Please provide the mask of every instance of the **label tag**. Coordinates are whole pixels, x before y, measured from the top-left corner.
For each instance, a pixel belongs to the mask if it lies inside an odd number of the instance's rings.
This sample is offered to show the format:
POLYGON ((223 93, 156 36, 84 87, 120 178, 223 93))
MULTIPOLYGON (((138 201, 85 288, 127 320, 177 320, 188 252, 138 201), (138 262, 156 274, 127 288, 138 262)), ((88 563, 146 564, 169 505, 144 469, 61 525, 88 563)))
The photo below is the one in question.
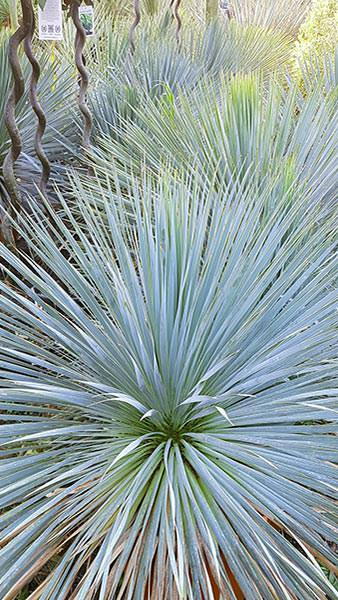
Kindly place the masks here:
POLYGON ((86 33, 86 36, 91 37, 95 34, 94 21, 94 7, 91 5, 79 5, 79 15, 81 23, 86 33))
POLYGON ((63 40, 62 23, 62 7, 61 0, 46 0, 44 8, 38 8, 38 34, 40 40, 63 40))

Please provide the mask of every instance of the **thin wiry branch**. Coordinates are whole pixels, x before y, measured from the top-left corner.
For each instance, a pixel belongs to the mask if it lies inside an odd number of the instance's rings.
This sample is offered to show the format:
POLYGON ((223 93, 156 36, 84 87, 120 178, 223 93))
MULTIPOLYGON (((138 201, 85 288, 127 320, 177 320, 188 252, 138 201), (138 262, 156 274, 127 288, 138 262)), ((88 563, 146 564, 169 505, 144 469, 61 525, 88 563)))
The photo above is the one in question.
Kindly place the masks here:
POLYGON ((136 29, 139 24, 141 20, 140 0, 134 0, 133 2, 134 14, 134 20, 130 28, 129 35, 129 42, 132 55, 135 51, 135 35, 136 29))
POLYGON ((86 71, 83 52, 86 41, 86 33, 82 25, 79 15, 79 7, 81 3, 81 0, 72 0, 70 11, 71 16, 76 29, 75 44, 75 61, 80 77, 78 102, 79 108, 83 116, 84 125, 83 128, 82 144, 85 149, 89 149, 91 138, 91 134, 93 122, 91 113, 86 102, 86 98, 89 82, 89 77, 87 69, 86 71))
POLYGON ((179 45, 180 41, 180 37, 182 25, 182 20, 180 16, 180 12, 179 11, 181 3, 181 0, 175 0, 172 4, 173 14, 176 21, 176 40, 179 45))
POLYGON ((42 173, 39 186, 42 194, 46 196, 47 190, 47 185, 50 175, 50 164, 42 145, 42 138, 46 128, 46 117, 38 98, 37 87, 40 76, 40 66, 33 52, 32 45, 32 40, 35 28, 35 23, 34 10, 31 3, 30 8, 31 15, 30 20, 30 29, 28 34, 25 38, 24 43, 25 53, 32 67, 32 73, 30 83, 30 99, 31 105, 38 119, 34 145, 36 154, 42 166, 42 173))
POLYGON ((22 14, 22 22, 17 30, 11 37, 9 43, 8 57, 13 77, 13 86, 5 108, 5 122, 11 141, 11 147, 4 161, 2 168, 5 183, 12 202, 15 209, 20 210, 21 203, 19 191, 14 172, 14 165, 21 152, 22 144, 20 133, 16 123, 15 114, 15 109, 24 92, 25 85, 18 55, 18 49, 23 40, 28 36, 32 26, 32 16, 30 0, 21 0, 22 14))

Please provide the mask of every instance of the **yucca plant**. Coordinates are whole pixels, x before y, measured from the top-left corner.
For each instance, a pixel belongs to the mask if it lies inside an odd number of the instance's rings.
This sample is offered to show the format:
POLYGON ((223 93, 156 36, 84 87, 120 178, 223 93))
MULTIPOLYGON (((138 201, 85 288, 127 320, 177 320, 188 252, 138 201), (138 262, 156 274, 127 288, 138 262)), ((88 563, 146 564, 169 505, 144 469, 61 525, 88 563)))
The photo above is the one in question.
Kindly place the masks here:
MULTIPOLYGON (((182 28, 179 46, 175 37, 175 23, 170 21, 165 24, 163 18, 150 21, 144 18, 138 28, 135 51, 131 53, 128 39, 130 23, 125 19, 114 24, 106 20, 104 11, 100 9, 96 22, 96 37, 87 41, 85 53, 90 81, 89 101, 98 133, 112 133, 115 139, 124 135, 126 121, 138 120, 135 108, 145 107, 149 99, 172 98, 182 87, 185 91, 193 89, 202 78, 219 78, 220 74, 250 73, 258 70, 264 73, 281 72, 289 64, 292 48, 290 37, 286 34, 255 25, 241 25, 235 22, 215 23, 208 27, 200 27, 192 31, 187 27, 182 28)), ((56 47, 55 52, 58 60, 68 62, 74 71, 73 56, 74 28, 70 21, 65 28, 65 43, 56 47)))
MULTIPOLYGON (((286 36, 262 30, 256 27, 243 27, 233 23, 226 25, 212 25, 202 33, 182 37, 182 45, 178 47, 173 36, 163 32, 161 40, 157 29, 155 34, 146 28, 139 38, 134 55, 130 55, 128 44, 122 43, 125 37, 111 34, 107 37, 107 47, 115 46, 116 52, 108 51, 113 59, 107 68, 107 62, 96 72, 100 75, 94 77, 95 90, 89 99, 96 126, 94 140, 101 148, 100 136, 107 136, 107 148, 115 153, 115 145, 111 145, 110 138, 118 142, 122 139, 121 147, 116 150, 116 156, 124 151, 125 144, 129 145, 129 138, 135 135, 136 147, 131 152, 135 160, 147 152, 139 138, 138 130, 130 129, 130 124, 135 122, 153 138, 152 126, 148 127, 147 121, 151 119, 155 108, 157 125, 165 132, 169 124, 167 119, 179 120, 187 117, 193 129, 198 119, 198 115, 185 115, 184 100, 180 101, 180 94, 184 98, 202 82, 206 82, 203 91, 197 92, 198 98, 192 98, 192 105, 204 106, 208 101, 208 94, 215 95, 213 84, 219 85, 219 78, 258 71, 266 75, 272 72, 282 72, 290 57, 290 41, 286 36)), ((224 85, 218 93, 224 105, 227 101, 228 89, 224 85)), ((185 126, 177 141, 185 144, 185 126)), ((171 135, 177 137, 176 126, 174 122, 171 135)), ((98 65, 104 63, 98 58, 98 65)), ((190 105, 190 97, 185 101, 190 105)))
POLYGON ((141 177, 145 168, 158 178, 163 166, 168 160, 179 170, 196 170, 215 186, 219 185, 251 167, 262 182, 266 175, 279 172, 283 166, 307 188, 309 203, 335 203, 338 185, 337 138, 338 125, 337 90, 334 84, 325 94, 320 83, 304 99, 296 85, 285 91, 277 81, 269 82, 254 74, 243 76, 202 81, 192 92, 184 90, 176 94, 163 94, 160 102, 150 99, 142 106, 134 109, 133 119, 125 119, 121 125, 108 117, 109 105, 106 110, 106 122, 101 125, 102 137, 97 137, 96 146, 93 150, 93 161, 104 173, 108 172, 112 159, 116 161, 122 180, 126 179, 126 169, 129 165, 134 176, 137 172, 141 177))
POLYGON ((194 56, 202 63, 204 70, 214 75, 220 73, 224 74, 249 73, 256 71, 263 73, 281 72, 285 69, 291 50, 291 39, 286 32, 272 31, 258 24, 240 24, 233 20, 215 23, 207 27, 202 35, 195 37, 193 50, 194 56))
POLYGON ((230 0, 230 4, 233 17, 239 22, 245 24, 254 24, 273 29, 281 30, 289 33, 294 36, 297 34, 299 28, 306 18, 309 10, 311 6, 312 0, 279 0, 275 3, 270 0, 262 0, 258 2, 255 0, 230 0))
POLYGON ((131 56, 128 44, 119 44, 119 52, 114 61, 109 66, 105 73, 101 71, 100 81, 89 100, 95 123, 95 137, 104 133, 111 134, 118 139, 123 133, 126 122, 137 120, 137 110, 151 99, 156 102, 164 97, 174 97, 182 87, 186 89, 192 89, 203 76, 203 68, 202 64, 177 47, 176 41, 165 36, 162 41, 146 32, 138 42, 135 53, 131 56))
POLYGON ((18 226, 38 261, 20 256, 1 246, 5 281, 0 284, 1 380, 1 516, 0 595, 3 600, 13 599, 34 576, 37 582, 28 595, 29 600, 172 600, 207 600, 244 598, 248 600, 333 599, 338 596, 321 567, 333 572, 336 558, 328 543, 336 538, 334 497, 337 480, 337 334, 337 219, 331 214, 324 215, 310 205, 302 189, 292 186, 282 192, 280 182, 268 177, 261 188, 238 179, 215 194, 197 178, 178 182, 169 171, 156 186, 148 180, 120 192, 118 185, 101 193, 100 204, 84 190, 78 178, 74 180, 74 194, 82 219, 74 218, 70 205, 61 198, 62 216, 49 207, 49 220, 37 207, 31 216, 22 215, 18 226))
MULTIPOLYGON (((176 25, 173 21, 169 7, 169 2, 158 11, 155 0, 149 0, 149 4, 141 2, 141 20, 135 31, 135 47, 136 53, 131 53, 129 35, 134 18, 132 2, 128 3, 121 3, 121 7, 115 6, 108 2, 100 2, 95 8, 95 36, 87 38, 85 48, 86 63, 90 78, 91 85, 95 87, 112 69, 118 70, 127 63, 133 64, 138 62, 145 52, 149 55, 152 49, 155 61, 158 51, 163 52, 162 48, 166 43, 169 54, 177 44, 175 33, 176 25), (157 43, 159 48, 153 45, 157 43)), ((74 50, 75 28, 69 18, 64 25, 64 41, 55 45, 55 53, 59 60, 67 62, 74 68, 74 50)), ((191 32, 188 28, 183 28, 182 35, 190 41, 191 32)))

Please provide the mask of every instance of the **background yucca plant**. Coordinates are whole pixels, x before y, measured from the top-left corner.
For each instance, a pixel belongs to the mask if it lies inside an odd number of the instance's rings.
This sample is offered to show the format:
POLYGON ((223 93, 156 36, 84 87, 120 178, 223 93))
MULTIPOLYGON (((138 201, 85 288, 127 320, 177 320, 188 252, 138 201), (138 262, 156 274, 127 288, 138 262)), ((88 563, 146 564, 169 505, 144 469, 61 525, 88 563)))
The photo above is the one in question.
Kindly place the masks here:
POLYGON ((202 80, 193 90, 185 90, 170 94, 170 86, 160 99, 148 98, 144 105, 133 109, 132 119, 128 113, 119 123, 110 105, 101 103, 96 144, 92 153, 94 164, 106 174, 114 159, 122 181, 126 180, 127 167, 131 169, 132 177, 141 176, 145 168, 157 178, 168 159, 179 171, 188 170, 197 171, 216 187, 251 168, 262 182, 268 174, 278 173, 284 169, 306 186, 309 203, 335 204, 338 184, 337 135, 338 122, 337 103, 337 90, 335 81, 326 80, 326 91, 320 77, 311 90, 305 99, 294 84, 287 90, 274 80, 268 81, 255 73, 243 76, 202 80))
POLYGON ((84 190, 75 178, 73 192, 83 220, 78 221, 65 201, 62 216, 49 208, 53 226, 46 226, 46 215, 38 210, 20 219, 20 230, 35 257, 42 259, 45 267, 1 248, 7 282, 0 285, 2 451, 0 501, 1 514, 0 595, 9 600, 34 576, 41 575, 28 597, 32 600, 150 599, 212 600, 218 598, 265 600, 300 598, 315 600, 338 597, 317 561, 332 571, 336 558, 328 543, 335 539, 336 432, 337 364, 337 215, 318 213, 298 186, 281 191, 280 182, 267 176, 264 187, 238 179, 214 193, 198 179, 176 182, 171 172, 163 173, 158 186, 147 180, 124 191, 105 189, 100 199, 84 190))
POLYGON ((289 2, 286 0, 279 0, 275 3, 270 0, 261 0, 259 3, 254 0, 231 0, 230 3, 232 10, 233 16, 238 22, 248 24, 254 24, 273 29, 279 29, 292 35, 296 35, 299 28, 304 21, 311 6, 312 0, 293 0, 289 2))

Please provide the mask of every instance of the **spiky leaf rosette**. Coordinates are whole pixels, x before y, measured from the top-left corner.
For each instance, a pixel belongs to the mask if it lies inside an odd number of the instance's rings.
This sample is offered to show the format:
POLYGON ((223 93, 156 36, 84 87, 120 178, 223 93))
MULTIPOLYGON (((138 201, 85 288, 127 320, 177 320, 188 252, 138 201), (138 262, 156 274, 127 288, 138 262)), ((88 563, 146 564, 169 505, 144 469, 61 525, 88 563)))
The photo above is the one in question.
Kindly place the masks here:
POLYGON ((335 220, 330 216, 316 226, 316 215, 299 189, 277 194, 279 186, 267 181, 264 189, 238 181, 216 194, 201 191, 201 183, 176 183, 164 175, 156 189, 148 182, 130 189, 134 218, 128 219, 123 196, 112 192, 105 199, 105 213, 74 183, 83 220, 76 220, 65 202, 62 218, 50 208, 54 230, 49 232, 43 213, 21 218, 21 229, 33 251, 44 261, 45 268, 2 247, 8 283, 1 283, 1 475, 0 503, 1 511, 0 596, 8 600, 51 559, 47 577, 31 595, 31 600, 146 599, 158 600, 235 598, 238 585, 247 600, 321 599, 338 597, 316 560, 332 570, 335 557, 327 541, 334 540, 334 490, 337 482, 336 455, 337 380, 337 272, 335 220))

